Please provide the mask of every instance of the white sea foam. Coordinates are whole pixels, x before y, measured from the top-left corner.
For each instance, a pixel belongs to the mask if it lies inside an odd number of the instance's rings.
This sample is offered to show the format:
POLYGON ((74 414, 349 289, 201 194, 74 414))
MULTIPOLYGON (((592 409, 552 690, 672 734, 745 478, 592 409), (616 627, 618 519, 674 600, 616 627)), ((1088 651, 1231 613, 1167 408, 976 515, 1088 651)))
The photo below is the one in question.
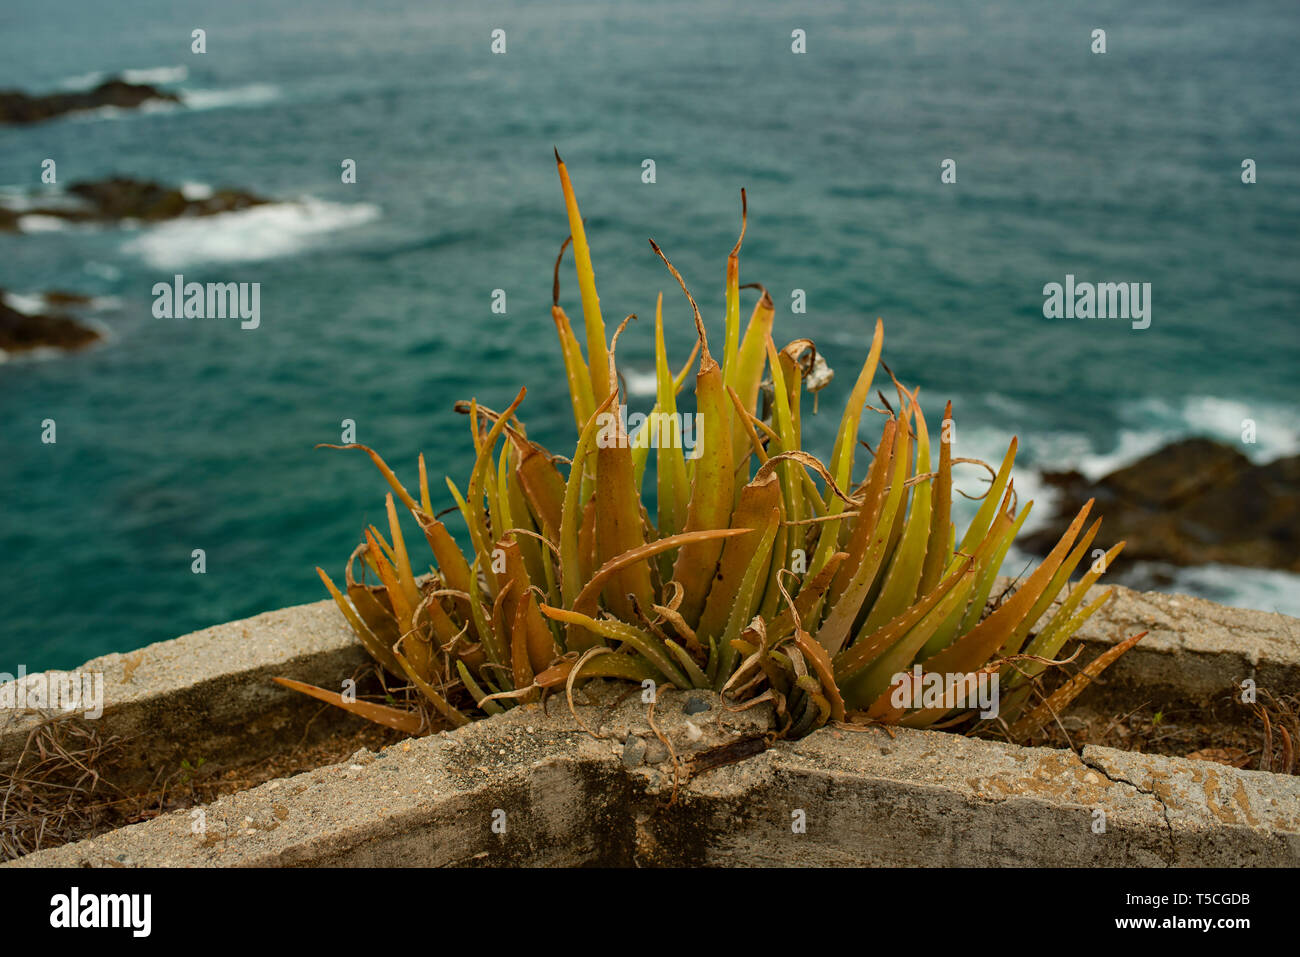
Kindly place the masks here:
POLYGON ((1134 458, 1153 450, 1173 439, 1194 435, 1201 435, 1232 445, 1256 462, 1263 462, 1300 451, 1300 434, 1291 410, 1280 406, 1211 396, 1192 396, 1178 401, 1150 398, 1135 403, 1129 415, 1135 426, 1121 434, 1122 441, 1126 438, 1132 448, 1141 447, 1145 450, 1134 458), (1255 424, 1256 442, 1248 443, 1242 441, 1243 422, 1249 419, 1255 424))
MULTIPOLYGON (((192 110, 202 110, 259 105, 278 99, 280 88, 268 83, 254 83, 231 88, 178 90, 173 91, 181 98, 181 104, 165 99, 148 99, 134 109, 124 109, 113 106, 104 106, 87 110, 81 110, 68 114, 69 119, 88 121, 115 119, 139 113, 160 113, 174 111, 183 106, 192 110)), ((175 71, 185 71, 183 67, 152 70, 126 71, 125 76, 139 77, 148 76, 169 76, 177 79, 157 79, 150 81, 136 78, 129 81, 134 83, 150 82, 155 84, 178 82, 186 78, 175 71)), ((84 82, 76 88, 91 88, 104 78, 105 74, 88 74, 73 79, 84 82)))
POLYGON ((201 201, 210 198, 213 194, 213 188, 207 184, 187 181, 182 183, 180 187, 180 191, 185 199, 191 201, 201 201))
POLYGON ((631 370, 621 370, 628 395, 638 397, 653 396, 657 395, 657 377, 655 371, 631 370))
POLYGON ((172 269, 202 262, 231 262, 261 260, 291 255, 300 251, 324 234, 362 224, 378 217, 379 208, 369 204, 340 204, 308 198, 301 201, 270 204, 217 215, 178 219, 147 229, 127 242, 123 251, 140 257, 150 265, 162 269, 172 269))
POLYGON ((1160 591, 1191 594, 1231 606, 1273 612, 1300 618, 1300 575, 1280 570, 1213 564, 1179 568, 1164 564, 1136 562, 1134 571, 1138 576, 1154 569, 1173 579, 1171 584, 1158 586, 1160 591))
MULTIPOLYGON (((52 306, 48 296, 41 293, 25 293, 5 292, 3 296, 4 304, 15 311, 28 315, 37 315, 46 313, 52 309, 58 311, 66 307, 60 306, 52 306)), ((122 306, 122 300, 116 296, 98 296, 90 298, 86 301, 71 304, 79 311, 89 310, 96 311, 104 311, 118 309, 122 306)))
POLYGON ((58 84, 61 89, 70 90, 85 90, 93 88, 103 81, 107 75, 102 71, 90 71, 90 72, 67 77, 58 84))
POLYGON ((0 347, 0 363, 47 363, 56 359, 64 359, 68 352, 56 346, 37 346, 33 348, 20 348, 11 352, 6 352, 0 347))
POLYGON ((184 66, 165 66, 145 69, 130 69, 122 71, 120 75, 125 82, 136 84, 163 85, 184 82, 188 77, 188 68, 184 66))
MULTIPOLYGON (((1057 491, 1043 482, 1042 471, 1077 470, 1093 481, 1122 468, 1172 442, 1192 436, 1205 436, 1232 446, 1258 463, 1300 451, 1300 436, 1286 410, 1280 406, 1207 396, 1192 396, 1177 400, 1150 398, 1132 402, 1121 411, 1122 427, 1109 448, 1100 449, 1087 437, 1077 433, 1020 431, 1018 466, 1013 473, 1021 504, 1032 498, 1035 504, 1024 531, 1042 527, 1055 513, 1057 491), (1256 424, 1256 443, 1242 443, 1242 423, 1247 418, 1256 424)), ((1276 570, 1213 564, 1183 568, 1162 563, 1129 563, 1123 560, 1125 579, 1165 592, 1181 592, 1208 598, 1224 604, 1300 616, 1300 575, 1276 570)), ((954 455, 981 458, 996 468, 1005 453, 1012 429, 981 426, 963 428, 957 415, 954 455)), ((987 473, 975 465, 954 468, 954 485, 972 495, 987 489, 987 473)), ((954 498, 953 511, 960 535, 978 505, 958 496, 954 498)), ((1003 574, 1019 573, 1028 558, 1013 548, 1004 563, 1003 574)), ((1019 424, 1029 420, 1028 410, 1014 411, 1005 399, 999 408, 1019 424)))
POLYGON ((46 305, 46 298, 39 294, 22 294, 10 292, 6 292, 3 297, 4 304, 15 311, 28 315, 36 315, 41 313, 46 305))
POLYGON ((139 106, 133 109, 125 109, 114 106, 104 106, 92 109, 74 111, 66 114, 69 120, 80 121, 95 121, 122 118, 141 113, 162 113, 171 112, 179 109, 178 104, 173 101, 155 98, 143 101, 139 106))
POLYGON ((182 102, 189 108, 199 110, 236 106, 259 105, 276 99, 279 95, 279 89, 274 85, 262 83, 256 83, 243 86, 225 89, 190 90, 180 91, 182 102))
POLYGON ((18 217, 17 226, 19 231, 25 233, 43 233, 63 231, 68 229, 70 225, 67 221, 61 218, 47 215, 30 214, 18 217))
POLYGON ((37 207, 42 202, 38 196, 21 187, 5 186, 0 188, 0 207, 13 212, 18 212, 37 207))
MULTIPOLYGON (((988 427, 962 426, 954 413, 955 422, 952 456, 981 460, 996 471, 1005 456, 1012 436, 1009 431, 988 427)), ((1046 523, 1055 511, 1056 490, 1044 482, 1040 471, 1022 464, 1012 470, 1018 508, 1022 509, 1031 500, 1034 504, 1021 532, 1028 532, 1046 523)), ((965 496, 984 496, 992 477, 986 469, 977 464, 962 463, 953 465, 953 488, 964 495, 954 495, 952 509, 960 533, 982 503, 965 496)), ((1026 460, 1051 463, 1054 469, 1058 461, 1065 460, 1087 448, 1085 437, 1061 433, 1029 437, 1022 433, 1019 438, 1017 463, 1026 460), (1032 446, 1037 454, 1027 455, 1027 446, 1032 446)), ((937 453, 932 451, 932 464, 937 464, 937 453)), ((938 433, 931 433, 933 442, 938 433)))
MULTIPOLYGON (((1057 431, 1039 432, 1018 427, 1031 420, 1029 412, 1009 413, 1004 427, 970 426, 963 428, 961 416, 957 414, 955 454, 981 458, 995 465, 1000 461, 1013 430, 1020 435, 1018 459, 1030 465, 1054 471, 1075 469, 1093 481, 1120 469, 1170 443, 1193 436, 1204 436, 1232 446, 1258 463, 1300 451, 1300 432, 1285 407, 1209 396, 1192 396, 1177 400, 1151 398, 1134 401, 1120 411, 1121 426, 1110 446, 1101 449, 1084 434, 1057 431), (1241 440, 1244 420, 1255 422, 1256 441, 1250 444, 1241 440)), ((988 404, 1004 408, 1010 400, 992 396, 988 404)))
POLYGON ((74 210, 86 207, 86 202, 78 196, 64 192, 61 188, 49 186, 34 190, 17 186, 0 186, 0 206, 12 212, 20 213, 36 209, 63 209, 74 210))
POLYGON ((1066 433, 1029 434, 1028 453, 1030 462, 1053 470, 1074 469, 1094 481, 1132 463, 1173 442, 1193 436, 1206 437, 1234 447, 1255 462, 1265 462, 1300 451, 1300 434, 1287 411, 1280 406, 1207 396, 1189 396, 1176 401, 1156 398, 1141 399, 1123 408, 1121 415, 1122 425, 1111 447, 1099 450, 1083 436, 1066 433), (1247 419, 1255 424, 1255 442, 1243 442, 1243 424, 1247 419))
POLYGON ((188 69, 184 66, 166 66, 144 69, 129 69, 112 73, 103 71, 94 71, 66 78, 58 85, 64 90, 86 90, 94 88, 111 76, 118 76, 127 83, 157 85, 180 83, 188 79, 188 69))

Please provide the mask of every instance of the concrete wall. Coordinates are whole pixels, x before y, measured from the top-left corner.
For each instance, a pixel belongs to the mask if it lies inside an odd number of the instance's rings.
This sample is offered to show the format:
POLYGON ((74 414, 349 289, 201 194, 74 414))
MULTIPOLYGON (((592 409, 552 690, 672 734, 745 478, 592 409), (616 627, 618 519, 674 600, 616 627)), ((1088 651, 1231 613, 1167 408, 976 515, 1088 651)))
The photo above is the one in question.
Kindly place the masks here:
POLYGON ((741 865, 837 865, 1294 866, 1300 862, 1300 779, 1182 760, 1087 748, 1081 759, 1069 751, 1024 748, 937 732, 825 729, 799 742, 778 744, 746 760, 692 774, 692 767, 768 726, 764 711, 728 712, 715 695, 701 695, 709 710, 687 716, 681 692, 661 692, 653 721, 680 758, 676 796, 672 761, 646 766, 641 742, 660 742, 637 695, 616 704, 626 689, 605 685, 577 713, 601 738, 584 733, 561 701, 552 699, 550 716, 532 705, 455 732, 431 736, 221 799, 205 809, 201 828, 194 812, 181 811, 96 838, 22 858, 15 866, 156 866, 741 865))
MULTIPOLYGON (((559 695, 549 700, 549 715, 535 704, 454 732, 430 736, 223 798, 196 815, 188 810, 21 859, 10 866, 235 865, 777 864, 1294 866, 1300 863, 1300 778, 1091 747, 1081 753, 1015 746, 936 732, 825 729, 801 741, 765 747, 770 715, 763 707, 731 713, 710 693, 662 691, 652 719, 637 693, 619 703, 628 686, 592 684, 594 702, 577 710, 596 737, 582 730, 559 695), (711 768, 717 761, 753 752, 747 759, 711 768)), ((330 602, 267 614, 91 663, 107 675, 106 729, 130 731, 142 770, 201 746, 218 760, 278 745, 317 706, 270 683, 271 674, 285 674, 334 688, 363 660, 330 602)), ((1183 598, 1123 590, 1082 636, 1097 647, 1145 628, 1153 633, 1119 663, 1101 696, 1165 694, 1195 702, 1231 691, 1245 676, 1279 692, 1300 688, 1300 621, 1183 598)), ((10 760, 37 718, 25 715, 0 732, 0 767, 10 760)))
MULTIPOLYGON (((120 736, 125 740, 114 779, 119 786, 145 787, 179 767, 181 761, 203 759, 209 769, 248 763, 302 741, 324 737, 356 719, 275 685, 270 678, 281 675, 335 688, 369 661, 331 600, 279 610, 210 628, 124 654, 111 654, 86 662, 77 671, 103 674, 104 714, 92 724, 105 737, 120 736)), ((56 712, 0 712, 0 774, 12 769, 34 729, 56 712)))

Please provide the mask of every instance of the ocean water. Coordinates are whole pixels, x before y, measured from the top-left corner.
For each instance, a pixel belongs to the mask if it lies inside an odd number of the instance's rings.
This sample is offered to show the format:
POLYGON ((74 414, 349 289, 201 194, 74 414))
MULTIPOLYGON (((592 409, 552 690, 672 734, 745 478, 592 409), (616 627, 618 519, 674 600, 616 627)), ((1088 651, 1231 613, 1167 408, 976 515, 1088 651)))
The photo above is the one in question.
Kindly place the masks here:
MULTIPOLYGON (((549 313, 552 261, 567 229, 551 148, 566 156, 584 209, 607 320, 639 312, 618 353, 633 386, 652 368, 653 297, 663 289, 670 351, 682 361, 694 336, 687 305, 645 242, 653 235, 681 270, 720 336, 725 257, 736 236, 740 186, 751 202, 741 282, 762 281, 778 303, 778 338, 812 337, 840 374, 805 427, 810 444, 825 452, 877 315, 885 318, 887 362, 920 392, 930 416, 954 400, 958 454, 997 458, 1013 433, 1022 441, 1020 489, 1034 494, 1036 468, 1077 466, 1098 475, 1183 434, 1238 440, 1243 418, 1257 422, 1258 442, 1243 449, 1260 461, 1300 448, 1294 388, 1300 356, 1300 116, 1295 109, 1300 8, 1288 1, 1047 4, 1026 0, 912 2, 898 5, 687 2, 430 3, 426 1, 69 2, 0 6, 0 88, 72 89, 120 72, 182 92, 186 107, 97 114, 0 131, 0 201, 17 204, 58 190, 40 186, 41 161, 55 158, 60 184, 121 174, 202 188, 235 185, 282 201, 247 213, 149 228, 67 229, 37 219, 23 235, 0 235, 0 286, 21 295, 62 288, 104 297, 108 343, 80 354, 1 363, 0 671, 59 667, 272 608, 325 597, 313 566, 337 573, 366 523, 382 521, 384 484, 361 454, 325 451, 346 418, 413 485, 417 452, 463 483, 473 458, 465 419, 451 405, 469 396, 500 408, 526 383, 529 433, 558 452, 572 448, 573 426, 549 313), (153 319, 151 286, 180 272, 190 281, 261 282, 261 325, 153 319), (1043 286, 1070 274, 1082 281, 1151 282, 1152 324, 1043 318, 1043 286), (1259 183, 1242 185, 1241 161, 1256 160, 1259 183), (207 53, 190 53, 192 29, 207 30, 207 53), (807 54, 791 54, 791 30, 806 30, 807 54), (1094 28, 1107 30, 1107 53, 1089 52, 1094 28), (340 183, 340 162, 355 159, 358 182, 340 183), (957 160, 957 184, 939 182, 945 158, 957 160), (506 55, 490 53, 491 31, 506 30, 506 55), (507 314, 491 312, 493 289, 507 290, 507 314), (57 421, 57 443, 40 442, 42 420, 57 421), (206 550, 206 575, 190 572, 194 548, 206 550), (793 289, 806 291, 807 313, 791 312, 793 289), (656 183, 641 182, 644 159, 656 161, 656 183)), ((1296 576, 1215 566, 1178 572, 1174 587, 1243 605, 1300 613, 1296 576)), ((565 305, 579 314, 570 259, 563 274, 565 305)))

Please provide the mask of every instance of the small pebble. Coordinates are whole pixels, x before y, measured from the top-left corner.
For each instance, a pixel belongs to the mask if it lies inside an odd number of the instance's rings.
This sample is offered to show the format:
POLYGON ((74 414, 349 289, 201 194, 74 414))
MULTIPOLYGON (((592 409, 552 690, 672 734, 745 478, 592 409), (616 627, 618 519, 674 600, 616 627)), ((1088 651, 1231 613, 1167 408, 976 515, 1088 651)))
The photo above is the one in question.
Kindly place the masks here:
POLYGON ((629 768, 639 767, 644 763, 648 749, 645 741, 639 737, 631 734, 625 743, 622 756, 624 765, 629 768))
POLYGON ((683 706, 684 714, 691 715, 709 711, 711 707, 710 703, 704 695, 697 693, 693 693, 688 695, 683 706))

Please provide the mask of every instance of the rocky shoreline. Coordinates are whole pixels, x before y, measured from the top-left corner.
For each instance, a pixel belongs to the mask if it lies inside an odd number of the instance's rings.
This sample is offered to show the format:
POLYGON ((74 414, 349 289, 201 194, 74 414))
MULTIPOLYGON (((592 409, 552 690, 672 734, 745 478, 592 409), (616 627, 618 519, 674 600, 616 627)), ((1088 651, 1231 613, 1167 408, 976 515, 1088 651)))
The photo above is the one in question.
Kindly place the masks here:
MULTIPOLYGON (((151 181, 116 177, 70 185, 62 198, 69 202, 49 202, 15 209, 0 206, 0 232, 22 232, 21 220, 28 216, 52 218, 70 224, 120 224, 126 222, 155 223, 187 217, 211 216, 266 204, 272 201, 247 191, 228 188, 196 191, 167 186, 151 181)), ((77 350, 101 340, 103 334, 66 312, 92 305, 92 300, 79 294, 54 291, 41 296, 38 310, 24 306, 21 299, 0 289, 0 354, 19 354, 42 348, 77 350)))
POLYGON ((1098 480, 1091 481, 1076 471, 1046 473, 1043 479, 1060 493, 1056 514, 1047 526, 1025 537, 1021 543, 1029 551, 1044 555, 1055 543, 1069 519, 1088 498, 1096 498, 1095 513, 1104 516, 1099 542, 1128 541, 1121 560, 1163 562, 1184 567, 1214 563, 1300 572, 1300 455, 1281 458, 1266 464, 1256 464, 1235 448, 1203 438, 1189 438, 1169 445, 1098 480))
POLYGON ((188 216, 205 216, 245 209, 271 201, 244 190, 226 188, 214 190, 201 196, 189 195, 180 188, 165 186, 155 182, 115 176, 104 180, 76 183, 68 187, 67 194, 76 200, 72 205, 48 205, 19 209, 0 207, 0 231, 20 232, 20 219, 30 216, 48 217, 75 224, 90 223, 109 223, 133 220, 152 223, 188 216))
MULTIPOLYGON (((103 338, 100 332, 61 312, 51 311, 31 313, 15 308, 12 304, 12 298, 0 288, 0 353, 22 353, 41 348, 56 348, 70 351, 80 349, 99 341, 103 338)), ((52 291, 41 296, 44 309, 89 306, 93 300, 80 294, 52 291)))
POLYGON ((108 107, 119 109, 136 109, 151 101, 167 102, 180 105, 180 96, 149 84, 133 84, 118 78, 112 78, 89 90, 61 92, 35 95, 16 90, 0 90, 0 125, 26 125, 43 122, 74 112, 81 112, 108 107))

